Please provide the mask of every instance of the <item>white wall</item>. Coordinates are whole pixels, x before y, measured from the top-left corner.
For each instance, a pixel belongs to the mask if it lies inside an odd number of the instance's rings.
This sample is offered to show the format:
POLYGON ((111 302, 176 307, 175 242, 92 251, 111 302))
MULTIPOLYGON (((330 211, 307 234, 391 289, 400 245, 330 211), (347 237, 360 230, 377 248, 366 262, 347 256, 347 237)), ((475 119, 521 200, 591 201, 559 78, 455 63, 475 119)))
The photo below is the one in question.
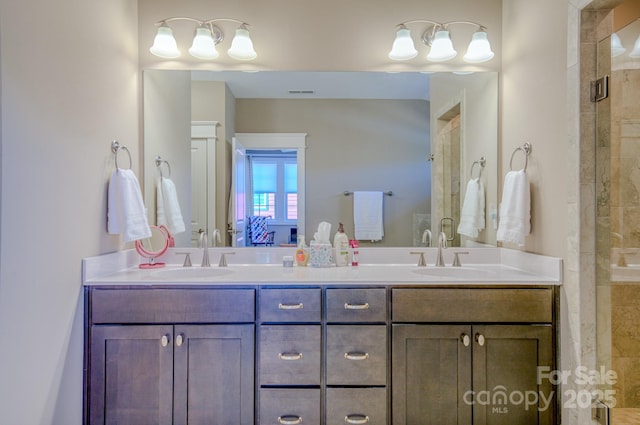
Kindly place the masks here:
MULTIPOLYGON (((143 79, 144 139, 144 162, 143 167, 144 179, 140 178, 144 188, 144 199, 150 224, 157 224, 157 180, 160 174, 154 159, 158 156, 169 163, 172 180, 180 190, 176 191, 186 231, 174 235, 176 246, 190 246, 191 242, 191 144, 191 80, 189 72, 166 73, 150 71, 143 73, 143 79)), ((166 163, 162 167, 163 176, 167 177, 168 169, 166 163)))
MULTIPOLYGON (((567 229, 567 203, 568 189, 566 180, 567 172, 567 115, 566 111, 567 73, 567 2, 555 0, 509 0, 503 2, 503 66, 501 76, 501 180, 509 169, 510 158, 515 148, 529 142, 533 146, 527 170, 531 183, 532 194, 531 225, 531 235, 527 237, 524 249, 531 252, 563 257, 566 251, 567 229)), ((522 164, 522 156, 517 156, 513 161, 522 164)))
MULTIPOLYGON (((86 1, 0 0, 0 46, 2 174, 0 225, 0 408, 3 423, 14 425, 77 424, 81 422, 82 378, 82 337, 81 258, 123 248, 118 237, 105 234, 106 183, 114 162, 108 144, 115 137, 130 147, 138 172, 141 156, 138 141, 138 76, 137 3, 132 0, 86 1)), ((533 226, 525 250, 563 257, 566 252, 566 202, 578 189, 566 185, 566 56, 567 2, 554 0, 504 0, 504 35, 495 24, 500 21, 501 0, 443 2, 407 1, 406 7, 394 2, 337 1, 294 4, 288 1, 220 2, 214 7, 202 0, 200 9, 170 0, 139 0, 156 9, 152 21, 177 14, 236 16, 254 24, 252 32, 263 65, 293 70, 413 69, 417 66, 389 64, 387 57, 397 23, 413 18, 459 19, 462 11, 489 26, 491 41, 499 56, 492 66, 500 67, 500 46, 503 42, 501 172, 507 169, 512 149, 528 140, 534 145, 529 168, 534 185, 533 226), (267 38, 286 35, 289 30, 298 36, 298 45, 307 47, 299 52, 267 38), (341 38, 347 28, 352 30, 348 40, 363 50, 348 49, 341 38), (181 9, 167 11, 162 5, 181 9)), ((147 50, 151 37, 144 44, 140 66, 162 66, 149 61, 147 50)), ((152 34, 154 30, 146 20, 141 31, 152 34)))
POLYGON ((1 0, 0 17, 2 155, 0 293, 0 423, 15 425, 73 425, 82 423, 83 303, 81 279, 81 258, 122 249, 119 237, 106 234, 106 183, 114 165, 109 143, 115 138, 128 146, 134 159, 134 169, 139 170, 140 155, 138 137, 137 6, 132 0, 87 1, 1 0))
POLYGON ((448 64, 426 64, 427 47, 418 41, 428 24, 409 24, 420 55, 418 59, 402 62, 389 61, 388 56, 399 24, 413 19, 428 19, 442 22, 469 20, 481 23, 488 28, 488 37, 497 56, 492 61, 474 66, 464 63, 461 58, 476 27, 471 25, 452 25, 450 31, 460 53, 453 63, 472 69, 499 70, 501 61, 501 14, 502 0, 429 0, 373 1, 367 0, 334 0, 293 2, 289 0, 252 0, 232 1, 191 0, 178 2, 174 0, 138 0, 139 10, 140 64, 142 68, 193 68, 203 69, 335 71, 343 70, 396 71, 406 70, 417 71, 446 69, 448 64), (225 33, 225 39, 218 47, 220 58, 213 62, 194 59, 187 53, 193 34, 193 23, 181 21, 170 22, 179 46, 183 53, 180 61, 164 61, 148 53, 156 31, 155 22, 174 16, 189 16, 200 19, 231 17, 249 22, 251 35, 258 56, 256 60, 248 62, 230 60, 226 53, 238 24, 223 22, 219 25, 225 33))

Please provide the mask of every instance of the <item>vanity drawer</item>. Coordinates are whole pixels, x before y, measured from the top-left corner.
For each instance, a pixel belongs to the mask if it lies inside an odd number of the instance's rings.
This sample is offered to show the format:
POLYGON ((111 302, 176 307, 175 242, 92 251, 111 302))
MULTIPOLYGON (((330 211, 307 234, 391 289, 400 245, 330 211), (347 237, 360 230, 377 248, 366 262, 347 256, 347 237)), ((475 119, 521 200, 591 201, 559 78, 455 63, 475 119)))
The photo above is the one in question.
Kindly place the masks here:
POLYGON ((92 324, 111 323, 125 324, 130 323, 242 323, 255 322, 255 289, 191 289, 135 288, 118 289, 104 288, 93 288, 90 293, 90 311, 92 324))
POLYGON ((392 289, 392 321, 397 322, 438 322, 535 323, 551 323, 553 316, 553 291, 549 288, 524 288, 520 289, 508 288, 436 288, 404 289, 392 289))
POLYGON ((387 329, 385 325, 328 325, 327 330, 327 352, 326 356, 327 368, 327 385, 386 385, 387 377, 387 329))
POLYGON ((320 389, 287 389, 269 388, 260 390, 260 394, 259 423, 263 425, 320 425, 320 389))
POLYGON ((387 425, 387 397, 385 388, 328 388, 326 392, 326 425, 364 424, 369 425, 387 425))
POLYGON ((321 289, 317 288, 305 288, 303 289, 261 289, 260 294, 259 309, 260 321, 264 323, 308 322, 320 322, 321 318, 321 289))
POLYGON ((321 325, 261 325, 260 330, 260 385, 320 385, 321 354, 321 325))
POLYGON ((359 289, 327 289, 326 293, 327 311, 327 321, 335 323, 338 322, 348 323, 363 322, 385 322, 387 318, 386 310, 387 312, 386 289, 382 288, 375 288, 359 289))

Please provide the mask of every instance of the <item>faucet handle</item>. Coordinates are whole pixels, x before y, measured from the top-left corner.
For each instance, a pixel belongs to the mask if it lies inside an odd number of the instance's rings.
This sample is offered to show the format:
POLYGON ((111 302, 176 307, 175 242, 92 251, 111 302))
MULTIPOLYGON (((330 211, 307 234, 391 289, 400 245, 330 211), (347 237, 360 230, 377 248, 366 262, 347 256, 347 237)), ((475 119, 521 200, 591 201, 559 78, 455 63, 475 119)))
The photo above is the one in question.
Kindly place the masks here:
POLYGON ((460 254, 469 254, 469 252, 467 251, 456 251, 452 254, 454 254, 454 259, 452 265, 454 267, 462 267, 459 257, 460 254))
POLYGON ((425 259, 424 252, 410 252, 410 254, 415 255, 419 255, 419 257, 417 265, 419 267, 426 267, 426 263, 425 259))
POLYGON ((181 255, 185 255, 184 264, 183 262, 183 267, 191 267, 192 265, 191 259, 190 256, 190 252, 176 252, 176 254, 181 255))
POLYGON ((219 262, 218 266, 221 267, 225 267, 228 265, 226 257, 226 255, 232 255, 236 253, 234 252, 227 252, 225 253, 221 253, 220 261, 219 262))

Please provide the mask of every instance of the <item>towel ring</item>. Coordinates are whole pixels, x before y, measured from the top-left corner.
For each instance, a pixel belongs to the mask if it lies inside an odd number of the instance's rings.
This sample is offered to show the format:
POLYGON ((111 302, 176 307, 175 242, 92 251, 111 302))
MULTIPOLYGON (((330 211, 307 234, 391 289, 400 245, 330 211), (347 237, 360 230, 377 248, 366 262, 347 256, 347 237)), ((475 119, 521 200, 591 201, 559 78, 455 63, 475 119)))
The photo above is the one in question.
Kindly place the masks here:
POLYGON ((486 164, 486 160, 485 157, 482 157, 478 160, 473 162, 471 168, 470 174, 470 178, 473 178, 473 174, 474 166, 477 165, 481 168, 479 168, 478 178, 477 176, 478 180, 481 176, 483 171, 486 164))
POLYGON ((129 159, 129 169, 133 168, 132 167, 132 159, 131 154, 127 147, 125 145, 121 145, 117 140, 113 140, 111 144, 111 149, 115 156, 114 160, 116 169, 120 169, 118 165, 118 154, 120 150, 124 150, 127 154, 129 159))
POLYGON ((531 151, 531 144, 527 142, 521 147, 517 147, 512 154, 510 161, 510 170, 513 171, 513 164, 512 166, 513 159, 515 155, 518 151, 522 151, 524 153, 525 157, 525 162, 524 166, 522 170, 526 171, 528 163, 528 157, 531 151))
POLYGON ((171 176, 171 169, 170 165, 168 161, 164 160, 158 155, 155 159, 156 166, 158 167, 160 175, 160 177, 164 177, 162 171, 162 164, 166 164, 168 171, 168 176, 166 177, 170 178, 171 176))

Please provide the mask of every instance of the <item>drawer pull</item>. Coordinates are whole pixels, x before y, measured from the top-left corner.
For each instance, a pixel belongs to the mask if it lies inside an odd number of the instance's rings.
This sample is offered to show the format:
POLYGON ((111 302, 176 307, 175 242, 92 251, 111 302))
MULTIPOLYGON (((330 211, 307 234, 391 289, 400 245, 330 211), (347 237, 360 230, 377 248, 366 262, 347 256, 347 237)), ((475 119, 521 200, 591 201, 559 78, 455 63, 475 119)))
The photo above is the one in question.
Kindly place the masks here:
POLYGON ((291 415, 293 416, 282 416, 278 417, 278 423, 284 425, 295 425, 300 424, 304 421, 303 420, 301 416, 295 416, 291 415))
POLYGON ((369 416, 365 415, 346 415, 344 419, 345 423, 349 424, 360 425, 365 424, 369 422, 369 416))
POLYGON ((485 344, 485 338, 482 334, 478 333, 475 335, 475 339, 477 343, 481 346, 484 346, 485 344))
POLYGON ((304 357, 302 353, 278 353, 278 358, 282 360, 300 360, 304 357))
POLYGON ((369 358, 369 354, 367 353, 344 353, 344 358, 348 360, 365 360, 369 358))
POLYGON ((467 347, 470 345, 470 338, 467 334, 463 333, 462 335, 461 333, 460 339, 464 346, 467 347))
POLYGON ((176 337, 175 342, 176 346, 181 347, 183 343, 183 336, 182 334, 178 334, 176 337))
POLYGON ((297 304, 285 304, 279 303, 278 305, 278 309, 283 310, 296 310, 303 309, 304 306, 302 302, 301 302, 297 304))
POLYGON ((370 303, 358 304, 345 303, 343 307, 347 310, 365 310, 369 309, 370 305, 368 304, 370 303))
POLYGON ((167 347, 169 343, 169 336, 167 335, 163 335, 161 338, 161 344, 163 347, 167 347))

